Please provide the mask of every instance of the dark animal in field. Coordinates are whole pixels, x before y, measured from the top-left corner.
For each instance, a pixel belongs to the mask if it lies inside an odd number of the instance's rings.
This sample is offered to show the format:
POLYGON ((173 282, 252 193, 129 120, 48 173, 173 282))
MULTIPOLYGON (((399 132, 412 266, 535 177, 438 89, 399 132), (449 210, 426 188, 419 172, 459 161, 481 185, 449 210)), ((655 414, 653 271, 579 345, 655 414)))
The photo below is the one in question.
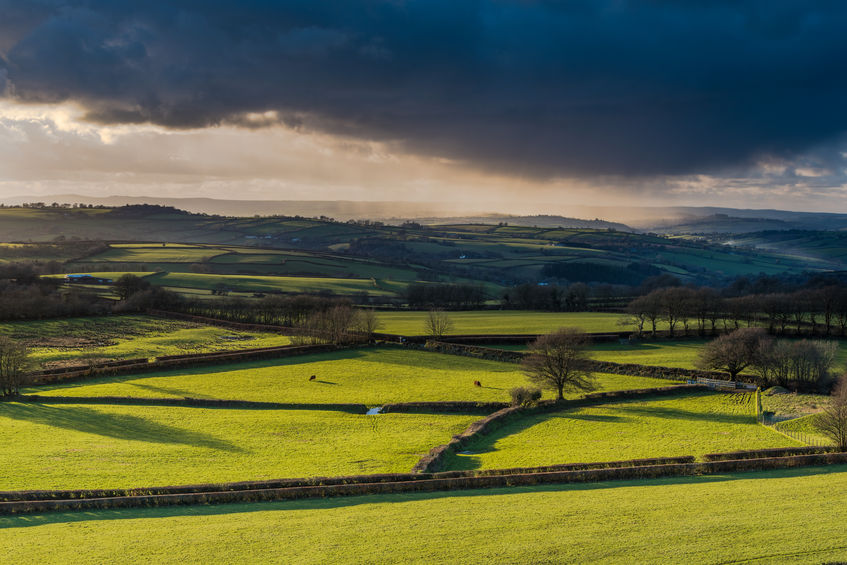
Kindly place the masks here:
POLYGON ((316 375, 312 375, 309 379, 309 381, 312 381, 316 379, 316 375))
POLYGON ((482 387, 481 382, 477 380, 475 381, 474 382, 474 386, 477 387, 482 387))

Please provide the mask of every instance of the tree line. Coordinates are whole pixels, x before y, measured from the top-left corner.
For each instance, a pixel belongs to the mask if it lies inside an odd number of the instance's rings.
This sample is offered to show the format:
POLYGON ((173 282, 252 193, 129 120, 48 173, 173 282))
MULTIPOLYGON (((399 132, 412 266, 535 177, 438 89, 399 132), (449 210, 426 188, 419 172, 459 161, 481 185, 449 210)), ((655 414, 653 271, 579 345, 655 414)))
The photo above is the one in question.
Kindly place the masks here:
POLYGON ((714 289, 706 287, 673 287, 658 289, 648 294, 636 298, 627 305, 623 325, 629 327, 639 336, 647 334, 656 335, 660 329, 665 329, 670 336, 694 333, 704 335, 737 329, 742 327, 763 326, 772 334, 847 335, 847 287, 839 284, 832 284, 818 288, 809 288, 783 293, 756 294, 730 297, 723 296, 714 289))

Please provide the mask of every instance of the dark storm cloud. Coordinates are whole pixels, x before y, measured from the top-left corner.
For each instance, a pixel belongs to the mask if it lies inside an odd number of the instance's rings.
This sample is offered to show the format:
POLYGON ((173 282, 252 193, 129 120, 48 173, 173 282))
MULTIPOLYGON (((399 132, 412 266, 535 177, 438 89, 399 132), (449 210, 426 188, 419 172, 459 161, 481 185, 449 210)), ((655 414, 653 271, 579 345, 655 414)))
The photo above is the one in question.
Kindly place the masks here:
POLYGON ((660 2, 613 0, 558 2, 446 0, 242 1, 0 0, 0 79, 19 100, 49 102, 75 100, 86 106, 91 120, 109 123, 152 122, 175 128, 199 127, 228 122, 257 128, 273 122, 399 143, 412 152, 447 157, 526 176, 688 173, 742 165, 765 154, 785 159, 836 138, 847 129, 847 33, 847 4, 842 2, 722 1, 660 2))

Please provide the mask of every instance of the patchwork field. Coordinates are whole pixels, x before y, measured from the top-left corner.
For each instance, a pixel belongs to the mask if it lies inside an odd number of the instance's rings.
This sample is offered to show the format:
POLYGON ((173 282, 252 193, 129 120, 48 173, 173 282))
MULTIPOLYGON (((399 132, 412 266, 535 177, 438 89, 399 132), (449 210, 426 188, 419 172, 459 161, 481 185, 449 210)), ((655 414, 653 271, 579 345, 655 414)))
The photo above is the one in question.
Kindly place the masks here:
POLYGON ((93 405, 54 405, 4 403, 0 405, 0 444, 7 446, 0 455, 0 490, 64 488, 131 487, 311 476, 331 476, 386 472, 408 472, 424 452, 462 430, 479 416, 455 415, 385 414, 378 418, 341 412, 308 410, 253 410, 93 405))
POLYGON ((564 463, 623 460, 641 458, 690 455, 699 456, 707 453, 789 446, 799 444, 758 424, 756 420, 754 393, 721 394, 697 393, 680 397, 618 402, 564 410, 550 414, 537 414, 517 419, 467 447, 468 453, 454 456, 449 464, 452 469, 461 469, 525 467, 564 463))
POLYGON ((447 563, 562 563, 585 562, 614 564, 647 563, 733 563, 748 562, 810 564, 843 561, 847 555, 842 526, 847 520, 847 508, 838 494, 847 491, 847 465, 823 468, 641 481, 310 500, 260 504, 162 508, 0 517, 0 541, 4 546, 4 558, 21 565, 52 562, 97 563, 207 563, 211 554, 218 562, 351 563, 447 563))
MULTIPOLYGON (((56 386, 34 388, 28 391, 46 395, 91 396, 185 397, 300 403, 360 403, 375 407, 390 402, 428 401, 508 401, 510 388, 529 384, 518 365, 398 348, 366 348, 275 360, 155 373, 138 376, 121 376, 56 386), (480 381, 483 386, 475 387, 473 381, 480 381)), ((615 375, 597 375, 601 390, 617 390, 672 385, 668 380, 615 375)))
POLYGON ((352 294, 364 292, 375 295, 391 295, 406 286, 398 283, 381 285, 379 281, 372 279, 309 277, 250 276, 189 273, 161 273, 149 277, 151 283, 176 290, 184 288, 206 290, 210 291, 218 285, 224 285, 235 291, 246 292, 266 292, 277 291, 291 293, 313 293, 321 291, 331 291, 338 294, 352 294))
POLYGON ((31 357, 38 366, 46 368, 89 361, 103 361, 134 358, 149 358, 157 356, 286 345, 290 344, 290 338, 273 333, 236 331, 231 329, 139 315, 94 318, 76 318, 0 323, 0 335, 6 335, 28 344, 31 349, 31 357))

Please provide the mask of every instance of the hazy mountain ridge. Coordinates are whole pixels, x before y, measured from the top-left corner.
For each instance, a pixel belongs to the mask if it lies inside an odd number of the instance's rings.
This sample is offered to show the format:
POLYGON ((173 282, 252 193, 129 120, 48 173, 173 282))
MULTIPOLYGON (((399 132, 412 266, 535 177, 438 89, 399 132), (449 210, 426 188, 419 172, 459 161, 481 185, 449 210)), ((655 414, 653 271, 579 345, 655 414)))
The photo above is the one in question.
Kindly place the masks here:
POLYGON ((0 202, 10 206, 29 202, 81 203, 110 206, 133 204, 159 204, 197 213, 241 217, 281 215, 312 217, 327 217, 342 221, 357 219, 375 220, 397 225, 407 220, 428 224, 484 223, 495 225, 502 222, 517 226, 611 229, 626 231, 639 231, 674 234, 717 233, 745 233, 770 230, 847 230, 847 214, 823 212, 801 212, 767 209, 741 209, 717 207, 656 206, 555 206, 539 202, 538 206, 557 213, 513 216, 497 210, 484 210, 484 202, 469 209, 469 205, 444 202, 425 203, 402 201, 311 201, 289 200, 227 200, 208 198, 178 198, 114 196, 95 197, 73 194, 0 198, 0 202))

